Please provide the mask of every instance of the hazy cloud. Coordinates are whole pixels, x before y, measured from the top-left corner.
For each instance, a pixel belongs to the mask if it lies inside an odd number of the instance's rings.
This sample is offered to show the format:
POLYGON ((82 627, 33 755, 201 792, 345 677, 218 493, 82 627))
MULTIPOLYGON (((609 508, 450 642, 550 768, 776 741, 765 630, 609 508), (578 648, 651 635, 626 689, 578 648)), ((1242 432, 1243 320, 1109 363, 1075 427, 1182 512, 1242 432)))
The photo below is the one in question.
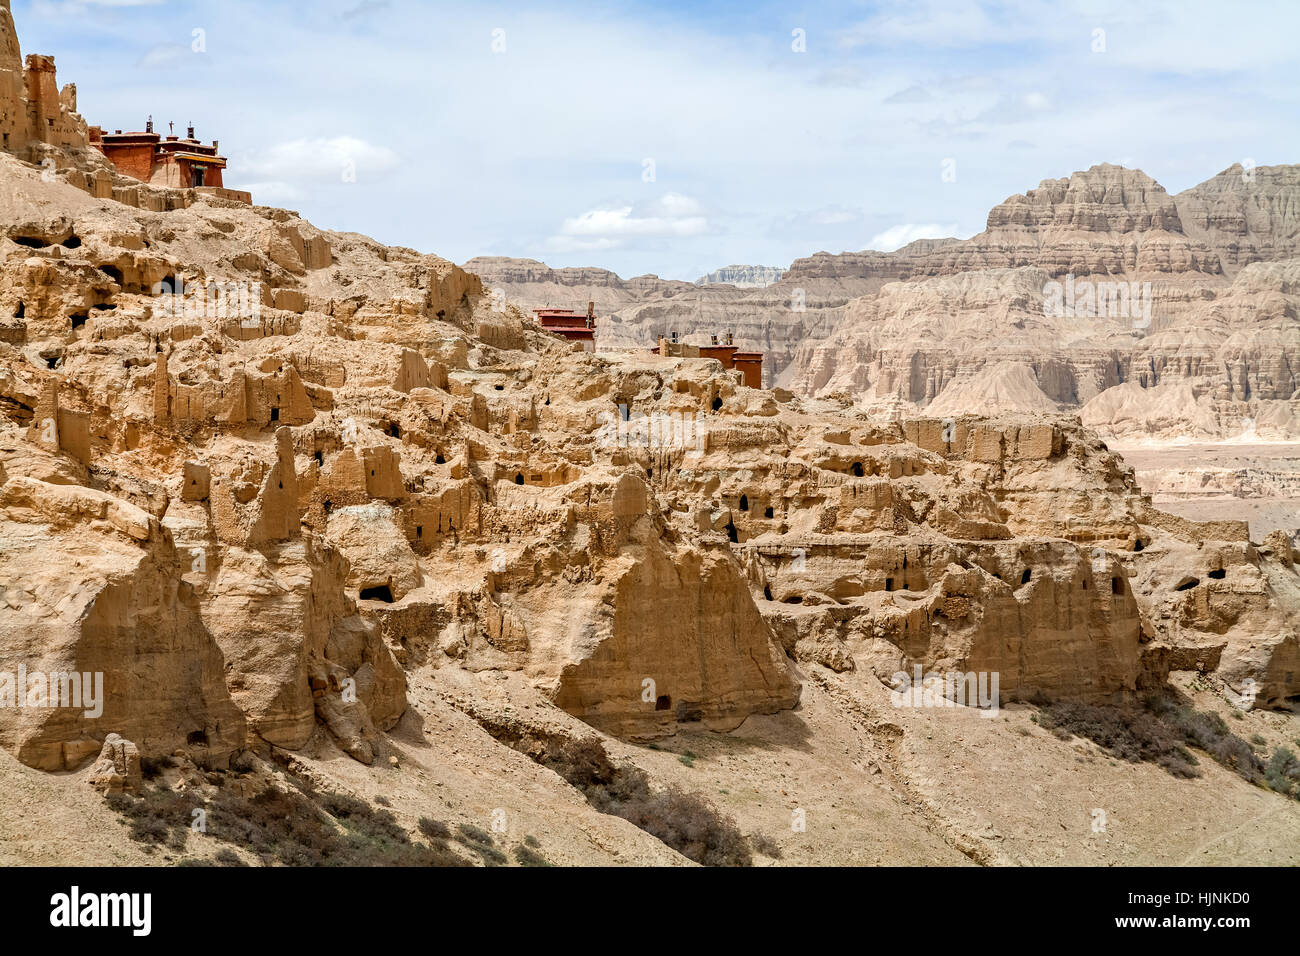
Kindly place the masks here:
POLYGON ((668 193, 661 197, 648 202, 591 209, 577 216, 564 220, 558 235, 552 239, 557 246, 567 244, 575 248, 607 248, 621 240, 637 237, 690 237, 702 235, 710 230, 709 222, 696 200, 676 193, 668 193))
POLYGON ((933 223, 923 224, 906 223, 895 226, 873 237, 866 248, 884 252, 891 252, 919 239, 931 239, 952 237, 956 236, 958 228, 956 223, 942 224, 933 223))
POLYGON ((298 139, 278 144, 263 150, 244 153, 230 165, 240 174, 265 177, 269 180, 286 183, 333 180, 343 182, 345 174, 352 173, 358 179, 389 171, 399 164, 398 155, 388 147, 374 145, 357 137, 339 136, 330 138, 298 139))

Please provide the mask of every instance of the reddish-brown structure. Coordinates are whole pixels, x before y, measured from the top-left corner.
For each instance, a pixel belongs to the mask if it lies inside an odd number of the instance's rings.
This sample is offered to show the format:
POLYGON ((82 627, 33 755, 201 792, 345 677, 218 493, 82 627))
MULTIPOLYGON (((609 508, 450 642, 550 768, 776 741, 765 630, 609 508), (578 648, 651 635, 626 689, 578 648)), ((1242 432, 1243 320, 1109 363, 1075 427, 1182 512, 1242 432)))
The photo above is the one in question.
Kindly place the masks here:
POLYGON ((218 154, 218 142, 207 145, 197 141, 192 125, 185 140, 171 134, 164 138, 155 131, 150 118, 144 132, 124 132, 120 130, 108 134, 98 127, 90 127, 90 144, 101 150, 120 172, 138 180, 158 186, 177 188, 208 188, 224 190, 223 175, 227 160, 218 154))
POLYGON ((725 369, 740 370, 743 384, 753 388, 762 388, 763 352, 742 351, 732 344, 732 333, 726 334, 726 344, 719 344, 717 335, 713 335, 711 344, 696 346, 678 342, 674 332, 672 340, 661 338, 657 347, 651 351, 664 356, 709 358, 719 361, 725 369))
POLYGON ((550 332, 572 342, 580 342, 584 351, 595 352, 595 326, 594 303, 589 302, 586 316, 569 309, 546 308, 533 310, 537 316, 539 325, 550 332))

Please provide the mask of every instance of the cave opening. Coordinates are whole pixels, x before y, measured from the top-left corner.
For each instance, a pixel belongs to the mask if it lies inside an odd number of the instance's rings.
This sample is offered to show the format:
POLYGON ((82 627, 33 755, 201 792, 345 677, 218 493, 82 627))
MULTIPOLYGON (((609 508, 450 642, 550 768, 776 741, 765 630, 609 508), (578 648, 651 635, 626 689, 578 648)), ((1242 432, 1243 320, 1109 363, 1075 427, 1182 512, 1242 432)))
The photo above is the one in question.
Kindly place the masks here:
POLYGON ((359 600, 375 600, 387 603, 392 603, 395 601, 391 588, 388 584, 365 587, 360 590, 359 595, 359 600))

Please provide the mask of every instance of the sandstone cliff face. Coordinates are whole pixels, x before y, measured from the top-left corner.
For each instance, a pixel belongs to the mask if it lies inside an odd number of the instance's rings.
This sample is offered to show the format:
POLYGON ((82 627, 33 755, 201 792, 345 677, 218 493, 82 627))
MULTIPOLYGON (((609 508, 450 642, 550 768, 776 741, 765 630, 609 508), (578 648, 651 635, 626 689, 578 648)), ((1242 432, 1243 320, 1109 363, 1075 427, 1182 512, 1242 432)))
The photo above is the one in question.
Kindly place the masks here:
POLYGON ((721 269, 715 270, 696 280, 696 285, 728 284, 740 289, 749 288, 763 288, 780 280, 785 271, 781 268, 769 266, 731 265, 721 269))
MULTIPOLYGON (((1026 265, 985 278, 965 272, 887 286, 873 321, 913 326, 936 345, 933 359, 898 358, 886 341, 862 346, 876 365, 862 383, 899 409, 937 399, 990 363, 943 358, 937 345, 989 335, 972 317, 993 315, 1002 359, 1020 356, 1014 375, 996 380, 1010 406, 1035 389, 1042 414, 984 417, 953 406, 946 417, 882 417, 841 402, 749 389, 711 360, 573 352, 492 294, 493 284, 438 258, 314 228, 291 213, 195 196, 157 212, 93 194, 75 152, 52 183, 30 165, 0 154, 10 232, 0 243, 0 313, 14 317, 0 344, 0 536, 9 586, 1 644, 13 667, 101 669, 107 689, 103 717, 62 709, 0 710, 0 743, 32 766, 63 770, 88 763, 115 732, 150 756, 178 749, 218 766, 239 750, 295 750, 328 741, 367 764, 407 709, 407 686, 436 672, 525 681, 555 707, 616 735, 643 739, 698 726, 724 731, 800 701, 797 665, 889 675, 912 666, 1000 672, 1004 695, 1124 700, 1206 645, 1222 649, 1205 667, 1259 683, 1272 703, 1296 693, 1285 607, 1290 570, 1278 548, 1254 548, 1239 526, 1196 526, 1152 510, 1120 459, 1056 408, 1098 393, 1120 373, 1109 356, 1128 329, 1093 331, 1083 360, 1040 363, 1033 350, 1063 332, 1026 320, 1046 270, 1026 265), (1203 561, 1207 541, 1236 569, 1192 605, 1167 567, 1203 561)), ((1201 303, 1204 324, 1233 322, 1232 296, 1267 294, 1277 305, 1262 333, 1286 338, 1295 279, 1286 268, 1257 263, 1241 270, 1218 303, 1201 303)), ((1284 393, 1283 367, 1248 363, 1220 400, 1284 393)), ((1170 226, 1161 193, 1147 188, 1133 228, 1170 226)), ((1219 360, 1172 351, 1165 364, 1195 370, 1219 360)), ((680 294, 729 297, 738 292, 688 286, 680 294)), ((760 294, 781 296, 789 276, 760 294)))
POLYGON ((0 135, 4 150, 28 154, 30 149, 43 144, 61 148, 86 147, 89 143, 86 123, 77 112, 76 87, 70 83, 61 90, 57 85, 53 56, 29 55, 24 65, 12 15, 10 0, 0 0, 0 135))
POLYGON ((1300 185, 1300 166, 1244 167, 1236 163, 1210 179, 1176 196, 1175 201, 1184 232, 1214 249, 1225 272, 1231 274, 1253 262, 1294 259, 1300 251, 1300 213, 1296 198, 1300 185))
POLYGON ((0 744, 28 765, 51 771, 74 770, 99 752, 105 731, 111 727, 152 754, 187 746, 219 763, 244 746, 245 720, 226 687, 223 652, 203 619, 195 593, 181 577, 182 559, 154 516, 117 497, 67 480, 43 451, 20 442, 7 444, 0 455, 15 470, 40 465, 41 479, 10 473, 0 488, 0 522, 4 529, 0 565, 5 610, 0 616, 1 667, 11 683, 0 691, 0 744), (50 706, 61 695, 65 706, 50 706))
POLYGON ((1281 211, 1288 177, 1282 168, 1258 170, 1261 195, 1235 198, 1229 173, 1216 178, 1216 190, 1189 191, 1191 205, 1181 206, 1144 175, 1112 167, 1097 167, 1067 180, 1051 181, 992 210, 987 232, 948 249, 946 263, 931 259, 931 276, 893 283, 846 306, 843 319, 827 339, 803 345, 786 379, 795 390, 810 394, 844 393, 865 406, 917 410, 943 415, 970 412, 1079 410, 1085 422, 1108 436, 1130 438, 1235 438, 1245 431, 1262 439, 1292 439, 1297 435, 1300 385, 1293 373, 1300 337, 1295 290, 1296 259, 1243 264, 1247 259, 1285 253, 1294 227, 1281 211), (1220 257, 1226 226, 1183 230, 1179 209, 1193 209, 1202 194, 1219 195, 1239 212, 1250 201, 1254 252, 1231 253, 1226 269, 1220 257))
POLYGON ((552 270, 531 260, 481 259, 468 264, 505 297, 527 308, 597 303, 599 349, 647 347, 674 331, 691 343, 731 330, 739 347, 765 351, 766 381, 809 396, 842 393, 867 408, 936 414, 1079 411, 1087 423, 1115 439, 1234 438, 1244 432, 1269 440, 1300 437, 1296 376, 1297 319, 1293 272, 1299 232, 1300 168, 1288 166, 1230 169, 1174 197, 1142 171, 1102 164, 1009 198, 990 210, 985 231, 967 240, 920 240, 894 252, 820 253, 795 261, 773 284, 751 289, 666 282, 651 276, 626 281, 597 268, 552 270))
POLYGON ((878 288, 883 280, 809 276, 792 277, 793 271, 770 282, 739 285, 721 281, 695 284, 649 276, 622 279, 608 270, 589 268, 553 269, 533 260, 483 256, 466 262, 463 268, 478 274, 500 300, 516 305, 526 313, 535 308, 556 307, 584 310, 586 302, 594 302, 598 314, 597 349, 651 348, 675 331, 683 342, 708 345, 711 336, 732 332, 736 346, 764 352, 764 379, 771 384, 792 359, 801 341, 828 335, 839 309, 853 297, 878 288))

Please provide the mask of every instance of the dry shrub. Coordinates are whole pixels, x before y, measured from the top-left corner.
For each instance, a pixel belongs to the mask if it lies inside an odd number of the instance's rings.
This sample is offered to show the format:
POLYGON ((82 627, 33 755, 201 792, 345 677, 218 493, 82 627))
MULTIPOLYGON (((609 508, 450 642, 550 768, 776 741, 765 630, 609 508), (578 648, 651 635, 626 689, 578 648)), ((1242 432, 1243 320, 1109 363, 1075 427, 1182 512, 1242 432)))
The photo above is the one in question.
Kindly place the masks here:
POLYGON ((749 845, 732 819, 723 815, 702 798, 673 787, 658 791, 652 790, 648 776, 640 768, 614 766, 597 738, 549 740, 540 761, 584 793, 589 803, 598 810, 626 819, 693 861, 708 866, 748 866, 753 864, 749 845))

